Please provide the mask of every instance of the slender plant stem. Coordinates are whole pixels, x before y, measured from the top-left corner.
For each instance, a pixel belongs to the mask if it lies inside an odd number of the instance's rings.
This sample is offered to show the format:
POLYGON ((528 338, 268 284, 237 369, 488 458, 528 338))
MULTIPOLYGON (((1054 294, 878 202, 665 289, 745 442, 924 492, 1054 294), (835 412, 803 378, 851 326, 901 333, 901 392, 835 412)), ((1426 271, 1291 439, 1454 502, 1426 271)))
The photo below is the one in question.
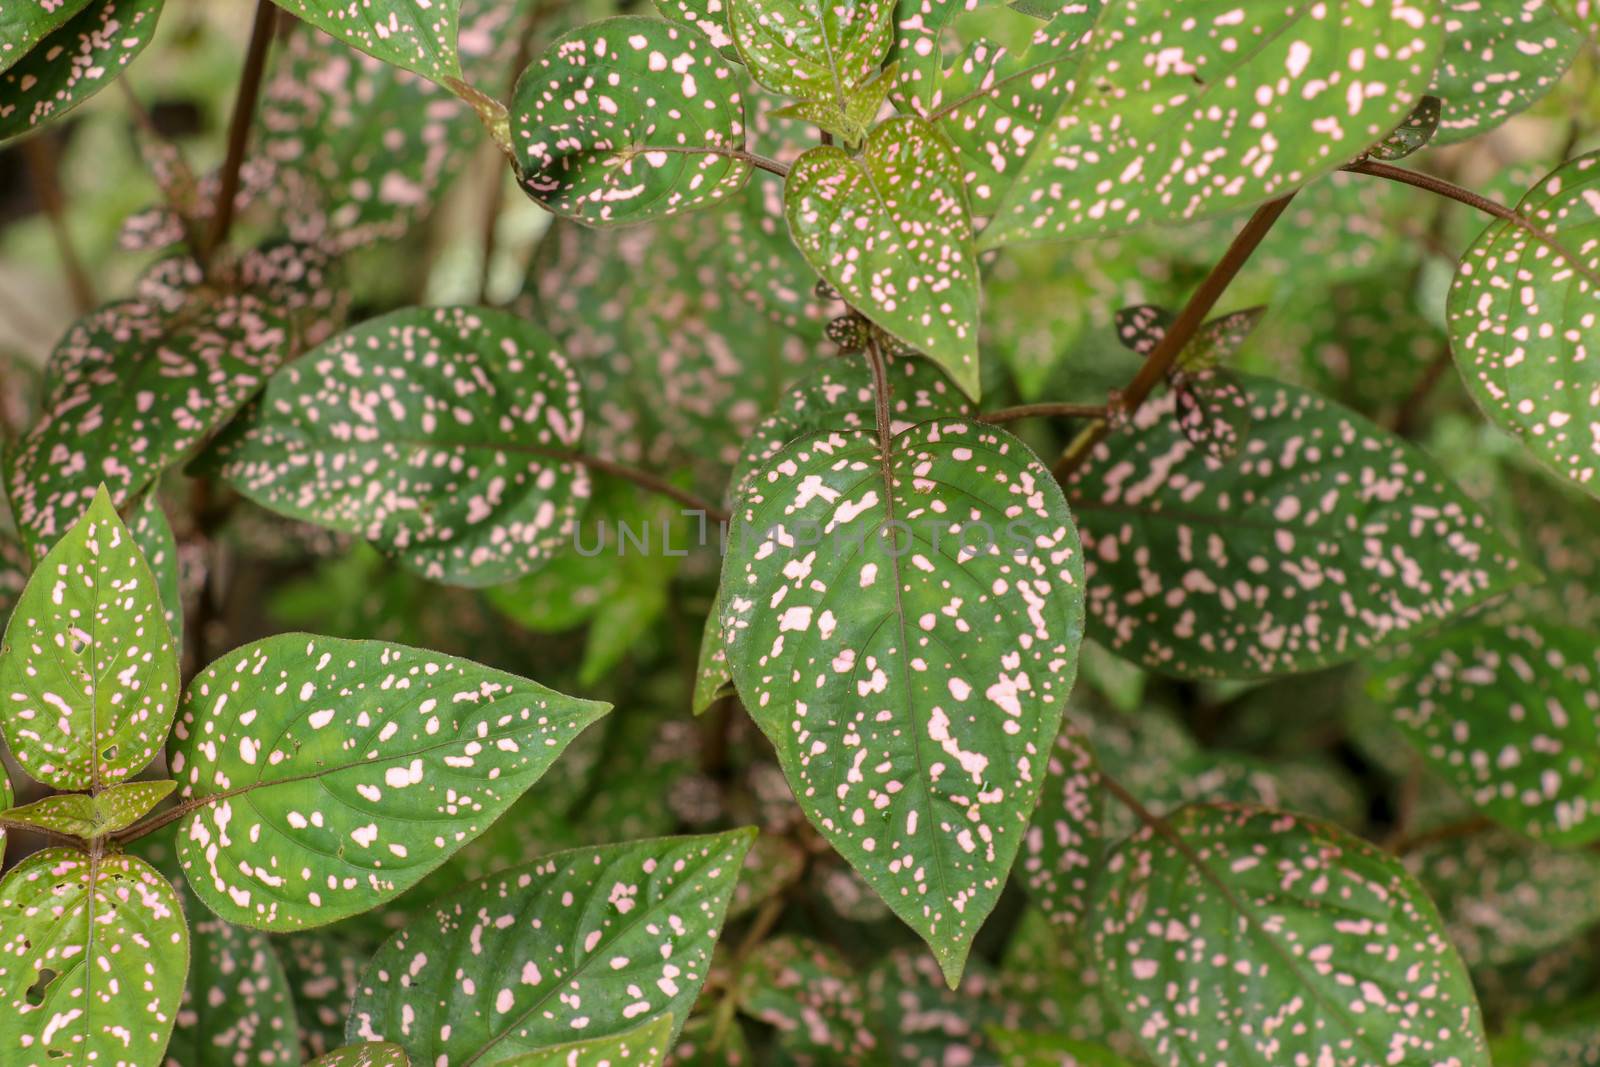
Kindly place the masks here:
POLYGON ((764 156, 744 150, 736 149, 726 149, 703 146, 652 146, 643 152, 668 152, 693 155, 717 155, 744 161, 757 168, 781 177, 787 177, 790 168, 782 163, 764 156))
POLYGON ((97 302, 92 281, 75 249, 67 223, 65 197, 62 190, 56 142, 52 133, 26 138, 21 144, 39 203, 47 219, 77 311, 81 314, 91 311, 97 302))
POLYGON ((1584 276, 1594 285, 1600 286, 1600 274, 1533 221, 1518 211, 1503 206, 1444 179, 1373 160, 1361 160, 1342 168, 1348 171, 1382 178, 1411 186, 1460 202, 1486 214, 1513 224, 1558 255, 1576 272, 1584 276))
POLYGON ((539 454, 572 461, 588 468, 624 479, 650 491, 674 500, 703 515, 712 522, 725 523, 732 519, 729 512, 683 489, 660 477, 636 468, 584 453, 541 449, 539 454))
POLYGON ((1434 388, 1452 364, 1451 346, 1446 342, 1441 344, 1438 352, 1422 371, 1412 389, 1395 413, 1391 426, 1398 435, 1409 437, 1416 429, 1423 409, 1434 388))
POLYGON ((1016 406, 983 413, 978 416, 981 421, 992 424, 1001 424, 1032 417, 1103 418, 1107 415, 1106 405, 1043 402, 1016 406))
POLYGON ((276 8, 271 0, 258 0, 250 38, 229 128, 228 141, 214 214, 214 223, 201 265, 208 266, 212 257, 228 238, 233 223, 242 167, 263 79, 274 28, 276 8))
MULTIPOLYGON (((1236 236, 1226 251, 1194 293, 1179 315, 1117 398, 1119 412, 1130 416, 1138 410, 1158 384, 1164 380, 1179 355, 1198 331, 1226 289, 1286 209, 1295 194, 1291 193, 1259 207, 1236 236)), ((1090 424, 1069 447, 1055 466, 1054 475, 1064 482, 1108 431, 1108 422, 1102 419, 1090 424)))

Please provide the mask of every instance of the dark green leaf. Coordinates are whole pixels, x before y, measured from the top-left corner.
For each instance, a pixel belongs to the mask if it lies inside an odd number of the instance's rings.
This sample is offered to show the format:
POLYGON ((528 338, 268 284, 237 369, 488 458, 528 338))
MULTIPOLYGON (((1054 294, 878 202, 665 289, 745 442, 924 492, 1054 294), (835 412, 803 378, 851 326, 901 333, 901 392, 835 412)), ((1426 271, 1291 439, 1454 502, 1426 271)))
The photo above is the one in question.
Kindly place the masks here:
POLYGON ((1042 798, 1025 837, 1020 867, 1030 898, 1052 923, 1069 930, 1078 927, 1086 909, 1090 877, 1102 854, 1102 791, 1094 754, 1087 737, 1070 719, 1064 719, 1047 761, 1048 776, 1042 798))
MULTIPOLYGON (((894 0, 845 0, 833 4, 819 0, 729 0, 729 26, 739 53, 755 82, 777 93, 803 101, 825 102, 842 112, 857 91, 878 76, 879 67, 892 41, 894 0)), ((887 90, 886 82, 876 95, 880 103, 887 90)))
POLYGON ((191 888, 210 909, 230 922, 274 931, 321 925, 371 908, 414 884, 492 822, 550 766, 573 736, 608 710, 608 705, 566 697, 530 681, 459 659, 395 645, 288 634, 245 645, 208 666, 192 681, 172 737, 171 770, 183 785, 181 799, 195 808, 180 832, 180 857, 191 888))
POLYGON ((626 1032, 610 1036, 580 1040, 527 1053, 500 1062, 505 1067, 636 1067, 659 1067, 672 1049, 672 1039, 675 1028, 672 1015, 668 1013, 626 1032))
POLYGON ((244 1064, 272 1067, 295 1064, 300 1060, 299 1035, 293 1000, 287 978, 267 935, 234 926, 191 906, 193 959, 190 977, 167 1054, 166 1067, 239 1067, 244 1064))
POLYGON ((356 5, 337 0, 273 0, 299 18, 375 58, 443 83, 462 77, 457 41, 457 27, 461 0, 434 0, 423 5, 406 0, 366 0, 356 5))
POLYGON ((1439 127, 1442 105, 1438 97, 1425 94, 1401 124, 1386 137, 1368 151, 1373 158, 1390 161, 1402 159, 1420 150, 1432 141, 1439 127))
POLYGON ((1556 0, 1518 0, 1514 3, 1494 3, 1481 0, 1443 0, 1445 43, 1431 91, 1444 101, 1435 141, 1439 144, 1456 143, 1489 131, 1535 103, 1559 81, 1584 43, 1581 33, 1563 17, 1556 0))
POLYGON ((39 42, 65 24, 87 4, 89 0, 6 0, 0 7, 0 70, 5 70, 18 62, 39 42))
POLYGON ((390 1043, 366 1042, 335 1049, 307 1063, 303 1067, 410 1067, 411 1062, 401 1047, 390 1043))
MULTIPOLYGON (((93 0, 68 22, 58 28, 0 76, 0 142, 17 137, 63 115, 111 83, 146 46, 153 34, 165 0, 93 0)), ((8 6, 32 6, 37 0, 9 0, 8 6)))

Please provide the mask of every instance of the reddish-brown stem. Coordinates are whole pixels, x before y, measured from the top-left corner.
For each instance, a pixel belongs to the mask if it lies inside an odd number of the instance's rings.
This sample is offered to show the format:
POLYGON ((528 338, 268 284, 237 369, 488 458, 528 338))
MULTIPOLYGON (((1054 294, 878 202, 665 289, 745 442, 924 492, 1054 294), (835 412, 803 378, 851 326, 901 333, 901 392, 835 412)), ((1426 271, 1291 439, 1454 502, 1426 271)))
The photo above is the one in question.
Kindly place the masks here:
POLYGON ((47 219, 77 311, 81 314, 91 311, 97 302, 92 282, 73 245, 66 218, 65 199, 62 189, 56 143, 52 134, 46 133, 25 139, 22 147, 39 203, 47 219))
POLYGON ((715 523, 726 523, 732 518, 729 512, 649 472, 587 454, 560 450, 539 450, 541 454, 572 461, 593 470, 609 474, 634 483, 650 491, 674 500, 705 516, 708 521, 715 523))
POLYGON ((1397 435, 1409 437, 1415 431, 1422 411, 1432 391, 1452 364, 1452 354, 1448 342, 1441 344, 1439 351, 1423 370, 1413 388, 1397 410, 1391 425, 1397 435))
POLYGON ((981 413, 978 417, 981 421, 992 424, 1001 424, 1032 417, 1093 418, 1104 418, 1107 413, 1106 405, 1043 402, 1022 405, 981 413))
POLYGON ((249 43, 230 122, 227 149, 221 173, 212 229, 201 264, 206 267, 217 250, 227 240, 233 223, 242 167, 259 97, 274 28, 276 9, 271 0, 258 0, 249 43))
MULTIPOLYGON (((1171 326, 1151 351, 1133 378, 1119 394, 1119 410, 1131 417, 1165 378, 1179 355, 1201 327, 1226 289, 1286 209, 1295 194, 1291 194, 1264 204, 1256 210, 1194 293, 1171 326)), ((1086 429, 1056 464, 1054 473, 1058 480, 1065 481, 1107 432, 1108 423, 1102 419, 1086 429)))

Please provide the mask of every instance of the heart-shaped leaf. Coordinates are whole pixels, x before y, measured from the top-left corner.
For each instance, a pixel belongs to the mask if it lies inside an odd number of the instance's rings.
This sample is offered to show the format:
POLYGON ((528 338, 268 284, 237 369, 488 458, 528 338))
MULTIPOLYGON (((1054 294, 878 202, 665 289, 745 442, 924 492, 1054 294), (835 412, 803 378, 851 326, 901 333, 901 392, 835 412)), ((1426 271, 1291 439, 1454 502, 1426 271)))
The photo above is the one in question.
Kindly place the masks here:
POLYGON ((842 110, 855 91, 874 79, 892 40, 895 0, 729 0, 729 24, 737 48, 754 81, 770 90, 803 101, 825 101, 842 110))
POLYGON ((357 994, 347 1029, 351 1039, 388 1040, 404 1046, 415 1062, 443 1067, 501 1060, 572 1042, 620 1035, 665 1014, 685 1019, 709 971, 712 949, 754 830, 739 830, 713 836, 658 839, 555 853, 522 868, 501 873, 442 900, 432 914, 400 931, 375 954, 357 994))
POLYGON ((978 352, 979 279, 961 171, 949 144, 930 124, 911 116, 888 120, 873 129, 857 157, 831 145, 809 150, 796 161, 785 183, 785 210, 794 240, 814 270, 867 318, 943 367, 967 395, 977 400, 980 391, 978 352))
POLYGON ((100 837, 132 825, 175 789, 177 783, 170 781, 115 782, 95 794, 72 793, 48 796, 29 804, 0 812, 0 818, 6 822, 27 825, 87 839, 100 837))
POLYGON ((176 707, 179 686, 177 648, 165 624, 156 580, 102 486, 87 511, 36 567, 11 616, 0 653, 0 724, 12 754, 31 777, 60 790, 99 790, 142 769, 163 746, 176 707))
POLYGON ((176 1026, 167 1050, 166 1067, 237 1067, 241 1064, 292 1065, 300 1059, 299 1032, 291 990, 270 938, 261 932, 234 926, 205 912, 193 903, 192 895, 183 896, 191 922, 192 966, 176 1026))
POLYGON ((752 167, 743 157, 745 134, 739 77, 705 36, 690 27, 639 16, 621 16, 589 24, 560 38, 519 78, 512 107, 512 139, 523 190, 548 210, 593 225, 634 223, 712 205, 739 192, 752 167))
POLYGON ((158 1067, 174 1025, 189 963, 189 934, 175 891, 157 871, 136 857, 114 854, 96 856, 70 849, 52 848, 29 855, 0 881, 0 1038, 0 1058, 19 1067, 50 1067, 61 1064, 97 1063, 158 1067))
POLYGON ((1431 767, 1488 816, 1527 836, 1569 845, 1600 839, 1600 748, 1596 744, 1596 708, 1600 706, 1600 651, 1592 633, 1552 624, 1485 624, 1456 628, 1415 646, 1402 658, 1386 665, 1375 681, 1396 718, 1431 767))
POLYGON ((77 321, 50 356, 48 393, 42 415, 19 446, 9 475, 10 499, 25 543, 38 556, 78 517, 102 482, 110 489, 115 504, 125 504, 223 424, 251 397, 289 351, 293 341, 278 314, 253 296, 227 296, 194 301, 175 312, 138 301, 111 304, 77 321))
POLYGON ((1443 101, 1436 144, 1456 143, 1489 131, 1538 101, 1562 78, 1584 42, 1582 34, 1563 15, 1555 0, 1523 0, 1510 4, 1485 3, 1480 0, 1443 0, 1445 42, 1431 91, 1443 101))
POLYGON ((724 642, 741 699, 772 743, 797 800, 813 824, 891 908, 930 944, 952 984, 959 976, 977 929, 998 898, 1043 784, 1047 757, 1075 671, 1084 594, 1077 534, 1055 481, 1019 440, 982 423, 947 418, 915 424, 903 432, 821 431, 791 444, 754 477, 742 495, 724 564, 721 598, 724 642))
MULTIPOLYGON (((165 0, 94 0, 0 76, 0 142, 19 136, 58 118, 109 85, 151 40, 165 0)), ((26 7, 33 0, 20 0, 26 7)))
POLYGON ((218 442, 215 462, 219 474, 249 498, 281 514, 365 537, 406 566, 433 580, 475 586, 504 582, 541 567, 569 542, 589 486, 587 474, 570 451, 582 434, 584 419, 577 378, 543 329, 503 312, 460 307, 401 309, 340 334, 275 375, 257 406, 218 442))
POLYGON ((1144 403, 1132 420, 1131 430, 1101 441, 1066 486, 1083 534, 1093 635, 1108 648, 1153 670, 1181 677, 1259 678, 1308 671, 1355 659, 1366 651, 1437 624, 1533 578, 1514 548, 1474 502, 1447 480, 1421 450, 1355 414, 1300 388, 1236 374, 1249 409, 1242 447, 1231 459, 1217 459, 1190 442, 1176 419, 1172 393, 1144 403))
POLYGON ((6 0, 0 7, 0 72, 17 63, 38 43, 64 25, 86 6, 89 0, 6 0))
POLYGON ((1600 498, 1600 238, 1600 151, 1568 162, 1530 189, 1516 209, 1517 218, 1494 221, 1464 255, 1449 294, 1448 324, 1454 358, 1469 391, 1490 421, 1518 436, 1544 466, 1600 498))
POLYGON ((1015 176, 980 242, 985 249, 1024 239, 1067 238, 1232 212, 1299 187, 1362 153, 1403 119, 1427 89, 1442 47, 1443 31, 1436 9, 1407 0, 1378 0, 1354 5, 1298 4, 1266 8, 1216 4, 1199 11, 1173 0, 1110 0, 1103 10, 1055 121, 1010 155, 1015 176))
POLYGON ((181 800, 192 809, 179 834, 179 856, 191 889, 212 911, 232 923, 278 931, 325 924, 371 908, 410 887, 489 825, 549 767, 573 736, 610 709, 606 704, 567 697, 525 679, 456 658, 390 644, 286 634, 244 646, 213 662, 191 682, 173 734, 170 769, 182 784, 181 800))
POLYGON ((337 0, 273 0, 287 11, 350 46, 375 58, 445 84, 460 81, 462 73, 457 41, 460 0, 362 0, 361 4, 337 0))
POLYGON ((581 1040, 532 1052, 501 1062, 503 1067, 616 1067, 621 1064, 630 1067, 659 1067, 672 1049, 672 1039, 675 1028, 673 1017, 667 1014, 626 1032, 612 1036, 581 1040))
POLYGON ((1488 1067, 1490 1057, 1471 980, 1427 895, 1394 859, 1346 832, 1301 817, 1260 809, 1199 805, 1183 809, 1162 829, 1143 828, 1119 848, 1096 881, 1089 944, 1106 999, 1154 1062, 1175 1065, 1204 1062, 1225 1047, 1229 1064, 1324 1064, 1340 1067, 1387 1063, 1422 1063, 1488 1067), (1171 1009, 1171 990, 1182 990, 1187 1010, 1180 1014, 1171 1009))

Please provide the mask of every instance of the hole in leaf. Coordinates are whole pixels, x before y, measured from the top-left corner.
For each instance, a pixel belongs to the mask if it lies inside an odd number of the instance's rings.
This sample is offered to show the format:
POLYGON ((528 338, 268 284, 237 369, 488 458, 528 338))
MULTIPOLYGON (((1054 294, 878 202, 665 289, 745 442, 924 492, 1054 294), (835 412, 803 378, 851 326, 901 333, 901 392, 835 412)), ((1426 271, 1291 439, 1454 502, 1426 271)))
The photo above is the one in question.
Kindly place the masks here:
POLYGON ((112 745, 102 751, 101 758, 107 761, 115 760, 120 747, 116 745, 112 745))
POLYGON ((32 1006, 38 1006, 43 1003, 47 989, 59 975, 56 971, 49 968, 40 968, 36 982, 25 991, 25 1002, 32 1006))
POLYGON ((73 655, 82 655, 89 643, 75 632, 70 639, 70 650, 73 655))

